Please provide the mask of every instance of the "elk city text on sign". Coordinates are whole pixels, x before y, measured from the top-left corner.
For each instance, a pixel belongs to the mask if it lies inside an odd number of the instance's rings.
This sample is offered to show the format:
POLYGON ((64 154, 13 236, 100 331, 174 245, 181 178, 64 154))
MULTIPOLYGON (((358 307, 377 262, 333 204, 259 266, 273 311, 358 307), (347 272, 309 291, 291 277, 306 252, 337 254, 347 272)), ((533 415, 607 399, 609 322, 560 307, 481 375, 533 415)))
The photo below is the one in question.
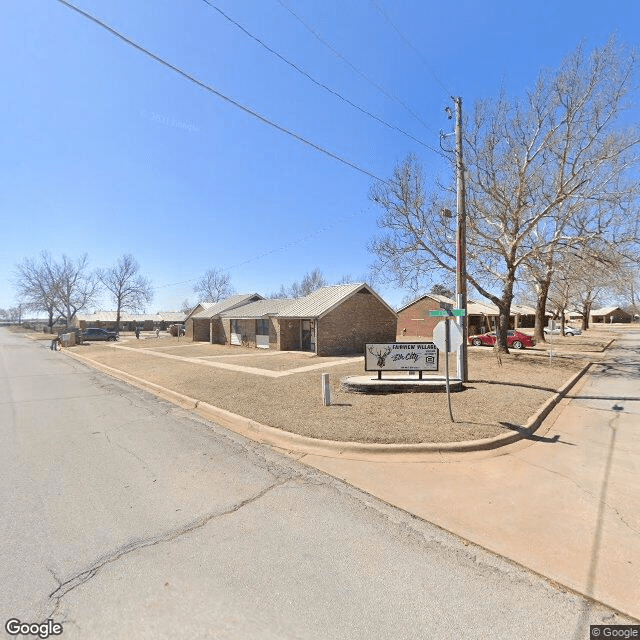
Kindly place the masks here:
POLYGON ((424 371, 438 371, 438 350, 435 344, 431 342, 424 343, 395 343, 367 344, 365 354, 365 371, 399 371, 403 370, 424 371))

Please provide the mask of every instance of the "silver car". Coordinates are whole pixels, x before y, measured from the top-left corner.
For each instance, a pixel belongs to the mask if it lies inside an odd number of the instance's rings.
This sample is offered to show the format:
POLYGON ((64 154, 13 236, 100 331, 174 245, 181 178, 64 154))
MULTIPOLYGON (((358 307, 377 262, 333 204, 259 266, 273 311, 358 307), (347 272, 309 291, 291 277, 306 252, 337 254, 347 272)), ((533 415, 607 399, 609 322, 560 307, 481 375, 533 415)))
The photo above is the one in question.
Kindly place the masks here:
MULTIPOLYGON (((566 325, 564 329, 564 336, 570 336, 579 335, 583 332, 580 328, 568 326, 566 325)), ((561 328, 558 326, 553 329, 545 326, 543 330, 545 334, 558 335, 561 333, 561 328)))

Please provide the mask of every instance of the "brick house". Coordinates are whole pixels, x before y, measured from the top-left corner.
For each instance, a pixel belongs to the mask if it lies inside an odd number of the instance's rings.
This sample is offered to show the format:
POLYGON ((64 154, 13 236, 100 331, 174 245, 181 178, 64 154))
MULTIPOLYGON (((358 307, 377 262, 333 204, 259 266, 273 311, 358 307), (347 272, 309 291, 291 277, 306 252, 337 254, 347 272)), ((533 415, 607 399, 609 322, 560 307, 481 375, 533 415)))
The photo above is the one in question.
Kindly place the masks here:
POLYGON ((633 318, 631 314, 628 313, 619 307, 608 307, 590 311, 590 322, 595 323, 627 323, 631 322, 633 318))
MULTIPOLYGON (((211 325, 217 327, 216 331, 207 332, 198 330, 196 316, 206 312, 199 312, 193 319, 192 339, 196 341, 208 340, 221 344, 253 346, 259 348, 281 350, 305 350, 324 356, 363 352, 365 343, 394 341, 397 319, 395 312, 367 285, 362 283, 324 287, 300 299, 263 299, 259 297, 217 312, 216 318, 210 317, 211 325)), ((211 314, 213 309, 209 308, 206 313, 211 314)))
MULTIPOLYGON (((435 310, 455 307, 455 301, 447 297, 435 294, 424 294, 398 310, 398 316, 397 335, 412 338, 430 338, 436 325, 441 321, 441 317, 430 317, 429 312, 435 310)), ((499 315, 499 310, 494 305, 469 299, 467 303, 467 323, 469 336, 493 330, 499 315)), ((533 327, 535 323, 535 310, 527 306, 514 304, 511 308, 510 328, 533 327)))
POLYGON ((443 319, 440 317, 430 317, 428 312, 440 309, 453 308, 455 305, 453 300, 447 297, 436 294, 423 294, 418 298, 410 302, 398 310, 397 333, 399 337, 403 336, 413 338, 431 337, 435 326, 443 319))
POLYGON ((231 309, 263 299, 258 293, 249 293, 235 295, 215 303, 207 302, 201 302, 192 310, 185 320, 185 336, 195 341, 203 341, 214 343, 225 344, 227 334, 223 330, 220 314, 231 309))

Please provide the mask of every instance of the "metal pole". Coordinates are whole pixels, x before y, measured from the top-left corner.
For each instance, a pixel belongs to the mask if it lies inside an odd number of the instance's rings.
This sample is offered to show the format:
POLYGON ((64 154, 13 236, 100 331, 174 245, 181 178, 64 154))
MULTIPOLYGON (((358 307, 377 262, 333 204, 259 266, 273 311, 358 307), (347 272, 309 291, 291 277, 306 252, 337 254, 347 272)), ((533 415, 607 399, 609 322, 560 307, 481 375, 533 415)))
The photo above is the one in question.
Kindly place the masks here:
POLYGON ((462 147, 462 99, 458 97, 453 97, 455 105, 456 121, 455 127, 456 141, 457 214, 456 223, 456 307, 465 311, 464 315, 456 318, 461 330, 463 339, 461 347, 457 350, 457 377, 463 382, 468 382, 467 351, 467 341, 468 337, 467 318, 466 251, 466 223, 464 169, 462 147))
POLYGON ((452 422, 454 422, 452 411, 451 402, 450 390, 449 375, 449 364, 450 342, 450 329, 449 320, 445 317, 445 380, 447 397, 449 414, 452 422))

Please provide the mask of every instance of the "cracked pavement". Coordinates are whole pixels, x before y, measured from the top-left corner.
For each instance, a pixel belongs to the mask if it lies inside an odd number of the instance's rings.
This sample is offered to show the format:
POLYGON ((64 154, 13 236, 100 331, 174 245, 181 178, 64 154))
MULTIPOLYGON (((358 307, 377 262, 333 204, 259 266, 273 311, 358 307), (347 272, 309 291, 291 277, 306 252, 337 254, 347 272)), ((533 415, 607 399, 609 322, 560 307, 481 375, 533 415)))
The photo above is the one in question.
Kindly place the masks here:
MULTIPOLYGON (((0 491, 3 513, 0 552, 0 617, 33 622, 50 617, 64 625, 63 638, 288 638, 319 639, 459 637, 518 639, 532 635, 548 638, 587 637, 589 622, 628 622, 624 617, 571 593, 524 569, 294 459, 244 439, 142 391, 99 374, 48 349, 48 343, 35 343, 0 329, 0 422, 3 444, 0 454, 0 491)), ((456 510, 445 492, 438 497, 443 509, 456 510)), ((386 475, 390 486, 403 476, 386 475)), ((425 491, 420 485, 411 491, 416 496, 425 491)))

